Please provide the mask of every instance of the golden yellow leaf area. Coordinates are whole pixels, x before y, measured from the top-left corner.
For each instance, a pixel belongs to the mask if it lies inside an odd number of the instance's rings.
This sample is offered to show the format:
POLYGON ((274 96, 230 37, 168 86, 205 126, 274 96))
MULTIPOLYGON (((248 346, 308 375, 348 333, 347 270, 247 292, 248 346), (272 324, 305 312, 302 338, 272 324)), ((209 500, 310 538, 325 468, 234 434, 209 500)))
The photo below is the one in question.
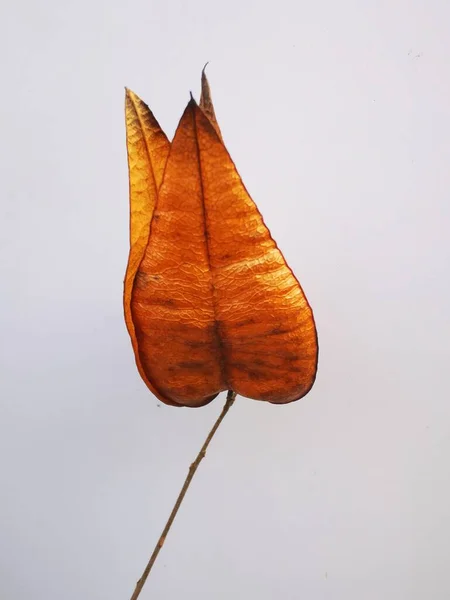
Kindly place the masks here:
POLYGON ((208 83, 203 72, 201 106, 193 99, 189 101, 170 144, 147 106, 133 92, 127 91, 126 100, 127 141, 130 184, 130 253, 125 282, 124 300, 125 318, 141 376, 152 392, 162 401, 170 405, 197 407, 207 404, 222 390, 231 390, 245 397, 281 404, 299 399, 311 389, 316 375, 318 348, 316 331, 312 311, 300 286, 270 234, 255 204, 249 195, 222 140, 214 112, 208 83))

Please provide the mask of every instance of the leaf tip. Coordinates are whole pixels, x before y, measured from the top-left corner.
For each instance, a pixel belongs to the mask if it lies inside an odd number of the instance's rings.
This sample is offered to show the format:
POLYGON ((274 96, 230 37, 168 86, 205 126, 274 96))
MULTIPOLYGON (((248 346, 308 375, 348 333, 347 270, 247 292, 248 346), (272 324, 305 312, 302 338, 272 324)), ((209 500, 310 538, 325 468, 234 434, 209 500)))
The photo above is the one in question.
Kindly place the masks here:
POLYGON ((129 88, 125 86, 125 100, 130 102, 134 104, 140 101, 140 98, 129 88))
POLYGON ((190 94, 190 98, 189 105, 197 106, 197 103, 193 95, 192 91, 190 91, 189 94, 190 94))

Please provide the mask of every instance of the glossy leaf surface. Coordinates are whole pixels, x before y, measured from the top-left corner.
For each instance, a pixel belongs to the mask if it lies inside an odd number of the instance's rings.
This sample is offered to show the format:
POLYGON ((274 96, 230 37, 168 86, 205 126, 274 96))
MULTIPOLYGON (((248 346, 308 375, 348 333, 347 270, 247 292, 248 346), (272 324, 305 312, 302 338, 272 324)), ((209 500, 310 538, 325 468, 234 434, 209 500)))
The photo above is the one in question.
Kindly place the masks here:
POLYGON ((169 144, 147 107, 133 94, 127 93, 127 136, 130 174, 131 222, 131 249, 125 284, 125 315, 140 373, 151 390, 165 403, 199 407, 212 400, 220 391, 230 389, 243 396, 275 403, 286 403, 304 396, 313 384, 317 366, 317 339, 313 315, 301 288, 270 235, 256 206, 248 194, 223 143, 215 117, 205 75, 200 108, 191 98, 182 116, 169 151, 169 144))

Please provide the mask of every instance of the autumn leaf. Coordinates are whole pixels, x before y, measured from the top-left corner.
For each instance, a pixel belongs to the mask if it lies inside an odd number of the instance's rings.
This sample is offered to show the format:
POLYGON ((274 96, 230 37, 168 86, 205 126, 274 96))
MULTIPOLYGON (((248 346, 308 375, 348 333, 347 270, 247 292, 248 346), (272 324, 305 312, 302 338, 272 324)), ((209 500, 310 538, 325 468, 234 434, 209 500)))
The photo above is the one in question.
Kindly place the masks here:
POLYGON ((246 397, 281 404, 299 399, 311 389, 316 375, 318 347, 313 314, 301 287, 270 234, 255 204, 248 193, 224 144, 215 115, 208 83, 203 71, 200 107, 192 97, 182 116, 171 145, 147 106, 131 90, 126 93, 127 144, 130 184, 130 255, 125 279, 124 300, 125 319, 131 338, 139 372, 150 390, 162 401, 170 405, 195 407, 207 404, 221 391, 229 390, 246 397))

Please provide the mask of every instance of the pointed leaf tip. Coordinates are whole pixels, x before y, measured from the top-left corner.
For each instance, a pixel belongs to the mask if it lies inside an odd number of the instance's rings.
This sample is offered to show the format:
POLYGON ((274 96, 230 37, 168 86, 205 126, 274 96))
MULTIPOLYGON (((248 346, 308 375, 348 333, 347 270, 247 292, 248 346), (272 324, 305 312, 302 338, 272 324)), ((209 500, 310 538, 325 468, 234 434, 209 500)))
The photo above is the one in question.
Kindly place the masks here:
POLYGON ((223 141, 220 129, 217 120, 215 113, 211 95, 211 92, 208 80, 206 76, 205 70, 208 63, 206 63, 202 71, 201 82, 201 88, 200 107, 211 123, 212 124, 220 139, 223 141))

